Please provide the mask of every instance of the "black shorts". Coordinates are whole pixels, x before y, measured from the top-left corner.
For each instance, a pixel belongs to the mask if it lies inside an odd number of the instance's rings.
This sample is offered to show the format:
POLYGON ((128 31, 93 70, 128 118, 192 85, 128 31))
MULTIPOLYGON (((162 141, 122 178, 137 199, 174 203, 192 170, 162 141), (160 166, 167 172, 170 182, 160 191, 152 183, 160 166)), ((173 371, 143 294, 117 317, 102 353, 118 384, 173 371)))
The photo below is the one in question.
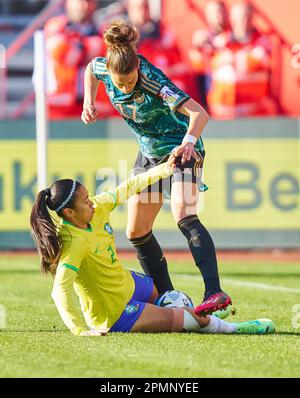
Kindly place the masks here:
MULTIPOLYGON (((192 157, 190 161, 186 161, 185 165, 178 164, 173 175, 165 179, 161 179, 141 192, 158 192, 163 193, 166 197, 170 197, 172 184, 175 182, 190 182, 195 183, 199 185, 199 190, 204 191, 208 189, 206 185, 202 181, 202 173, 205 155, 205 151, 201 152, 197 151, 198 157, 199 155, 199 160, 196 160, 192 157)), ((139 174, 143 173, 152 168, 162 163, 166 162, 170 155, 169 154, 162 158, 148 158, 139 151, 132 172, 132 176, 135 176, 139 174)))

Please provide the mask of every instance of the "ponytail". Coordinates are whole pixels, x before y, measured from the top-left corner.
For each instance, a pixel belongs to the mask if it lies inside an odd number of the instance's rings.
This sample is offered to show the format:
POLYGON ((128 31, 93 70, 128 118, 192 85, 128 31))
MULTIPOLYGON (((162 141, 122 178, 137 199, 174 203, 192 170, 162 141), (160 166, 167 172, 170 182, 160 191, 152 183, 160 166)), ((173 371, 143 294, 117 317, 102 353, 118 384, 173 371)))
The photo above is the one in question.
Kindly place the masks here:
POLYGON ((49 190, 45 189, 38 194, 33 206, 30 218, 30 222, 32 230, 33 237, 36 243, 37 248, 40 255, 41 272, 45 274, 49 272, 54 275, 57 267, 61 251, 62 245, 61 241, 58 236, 56 230, 56 226, 48 210, 46 202, 49 195, 49 190))
POLYGON ((49 209, 56 212, 59 217, 63 218, 63 210, 66 208, 74 209, 77 195, 77 191, 83 186, 79 182, 69 179, 55 181, 51 187, 41 191, 37 196, 32 209, 30 219, 30 223, 32 230, 32 234, 41 258, 41 272, 45 274, 49 272, 54 275, 59 262, 62 248, 62 243, 57 232, 57 227, 55 221, 49 212, 49 209))

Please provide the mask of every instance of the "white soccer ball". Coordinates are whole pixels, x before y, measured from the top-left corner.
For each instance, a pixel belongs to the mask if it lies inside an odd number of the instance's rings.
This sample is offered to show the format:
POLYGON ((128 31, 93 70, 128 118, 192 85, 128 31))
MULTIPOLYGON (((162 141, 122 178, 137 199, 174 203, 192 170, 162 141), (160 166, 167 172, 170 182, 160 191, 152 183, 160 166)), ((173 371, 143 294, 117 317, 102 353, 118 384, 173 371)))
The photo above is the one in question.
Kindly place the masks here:
POLYGON ((187 295, 182 292, 175 290, 168 290, 162 294, 155 300, 154 304, 158 306, 165 307, 190 308, 194 308, 194 305, 192 299, 187 295))

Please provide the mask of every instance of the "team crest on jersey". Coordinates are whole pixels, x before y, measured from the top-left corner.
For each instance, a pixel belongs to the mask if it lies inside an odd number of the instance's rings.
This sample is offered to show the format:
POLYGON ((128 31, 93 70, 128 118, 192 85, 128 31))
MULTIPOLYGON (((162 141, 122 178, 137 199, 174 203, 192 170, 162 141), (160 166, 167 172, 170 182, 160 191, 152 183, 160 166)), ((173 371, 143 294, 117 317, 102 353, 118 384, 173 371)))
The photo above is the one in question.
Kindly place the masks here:
POLYGON ((104 226, 105 231, 111 235, 113 234, 113 230, 109 223, 106 223, 104 226))
POLYGON ((135 103, 140 104, 145 102, 145 96, 142 92, 138 91, 134 94, 134 97, 133 98, 135 103))
POLYGON ((180 95, 175 94, 169 87, 165 86, 164 86, 160 92, 159 95, 163 100, 164 101, 171 105, 175 103, 178 100, 179 96, 180 95))

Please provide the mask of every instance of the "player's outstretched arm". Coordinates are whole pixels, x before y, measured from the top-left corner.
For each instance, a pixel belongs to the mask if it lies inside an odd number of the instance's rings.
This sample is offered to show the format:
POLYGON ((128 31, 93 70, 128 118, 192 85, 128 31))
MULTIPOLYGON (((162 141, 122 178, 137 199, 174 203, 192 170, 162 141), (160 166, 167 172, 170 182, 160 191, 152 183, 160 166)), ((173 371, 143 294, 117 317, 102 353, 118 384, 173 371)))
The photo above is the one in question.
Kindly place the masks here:
POLYGON ((91 70, 91 63, 89 63, 85 71, 84 82, 84 99, 83 110, 81 118, 85 124, 95 123, 98 115, 98 111, 95 107, 95 101, 98 89, 99 84, 99 80, 94 77, 91 70))
POLYGON ((113 210, 118 206, 125 203, 128 198, 140 192, 149 186, 153 184, 162 178, 166 178, 173 174, 175 167, 175 155, 173 152, 169 157, 168 161, 157 166, 152 168, 146 172, 138 175, 127 180, 123 183, 118 186, 115 190, 108 192, 104 192, 94 197, 93 199, 97 206, 106 205, 109 211, 113 210))
POLYGON ((115 191, 116 201, 117 205, 122 204, 130 197, 140 192, 149 186, 153 184, 163 178, 166 178, 173 174, 175 167, 175 156, 173 152, 169 157, 168 161, 151 169, 144 173, 138 175, 129 179, 123 183, 118 186, 115 191))
POLYGON ((207 113, 202 106, 192 99, 190 99, 178 109, 179 112, 189 116, 189 127, 181 145, 177 148, 175 152, 176 156, 182 155, 182 163, 184 164, 185 162, 190 160, 193 155, 197 160, 198 156, 193 148, 200 137, 209 119, 209 117, 207 113))

